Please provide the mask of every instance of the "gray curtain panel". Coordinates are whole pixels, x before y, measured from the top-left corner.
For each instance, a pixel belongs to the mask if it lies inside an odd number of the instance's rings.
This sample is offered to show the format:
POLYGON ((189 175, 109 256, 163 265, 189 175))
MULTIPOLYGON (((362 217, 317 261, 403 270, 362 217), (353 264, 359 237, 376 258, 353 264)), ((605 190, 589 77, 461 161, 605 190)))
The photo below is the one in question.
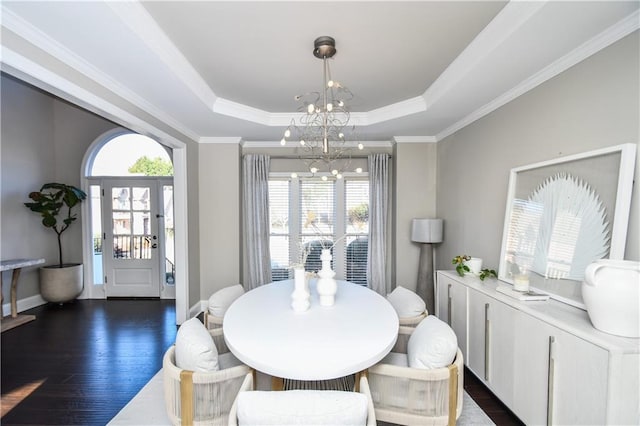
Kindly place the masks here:
POLYGON ((248 276, 244 283, 245 289, 249 290, 272 281, 270 261, 269 232, 269 189, 268 184, 270 157, 266 155, 246 154, 243 160, 243 213, 245 256, 247 263, 248 276))
POLYGON ((387 240, 389 221, 389 154, 370 154, 368 158, 370 189, 369 243, 367 257, 367 268, 368 286, 373 290, 384 296, 391 292, 391 284, 387 277, 387 240))

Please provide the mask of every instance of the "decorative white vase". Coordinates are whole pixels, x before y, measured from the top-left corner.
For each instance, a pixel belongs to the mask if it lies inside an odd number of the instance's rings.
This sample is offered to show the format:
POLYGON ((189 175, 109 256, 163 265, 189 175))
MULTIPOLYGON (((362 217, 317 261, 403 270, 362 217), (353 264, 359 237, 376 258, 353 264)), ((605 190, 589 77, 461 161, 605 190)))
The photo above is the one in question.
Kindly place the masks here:
POLYGON ((292 302, 291 303, 292 308, 294 311, 301 312, 308 310, 310 306, 310 295, 306 279, 306 271, 302 268, 294 268, 294 290, 291 295, 292 302))
POLYGON ((585 271, 585 278, 582 284, 582 295, 590 320, 595 328, 607 333, 625 337, 640 338, 640 262, 635 261, 602 259, 589 264, 585 271))
POLYGON ((334 279, 335 273, 331 268, 331 261, 332 257, 329 249, 322 249, 320 260, 322 261, 322 269, 318 273, 319 278, 317 284, 317 289, 320 300, 320 306, 332 306, 335 301, 335 295, 337 291, 337 281, 334 279))

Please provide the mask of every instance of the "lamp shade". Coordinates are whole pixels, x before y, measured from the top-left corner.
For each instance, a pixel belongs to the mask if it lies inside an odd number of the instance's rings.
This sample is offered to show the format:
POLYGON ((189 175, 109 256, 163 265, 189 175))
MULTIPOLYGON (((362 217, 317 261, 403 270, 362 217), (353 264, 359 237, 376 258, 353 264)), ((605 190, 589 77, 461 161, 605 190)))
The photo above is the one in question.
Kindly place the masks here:
POLYGON ((439 243, 443 241, 443 219, 413 219, 412 226, 411 238, 413 242, 426 243, 439 243))

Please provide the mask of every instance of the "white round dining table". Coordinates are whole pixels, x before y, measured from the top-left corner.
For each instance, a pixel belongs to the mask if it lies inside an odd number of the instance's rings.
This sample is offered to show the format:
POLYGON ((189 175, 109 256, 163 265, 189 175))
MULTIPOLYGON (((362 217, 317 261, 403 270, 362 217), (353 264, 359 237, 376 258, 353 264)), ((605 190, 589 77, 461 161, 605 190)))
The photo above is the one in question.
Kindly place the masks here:
POLYGON ((293 280, 280 281, 264 285, 247 292, 233 303, 224 315, 223 332, 228 347, 239 360, 259 371, 281 378, 303 380, 327 380, 345 376, 359 372, 375 364, 390 352, 397 339, 399 323, 396 311, 384 297, 365 287, 344 281, 339 281, 334 306, 320 306, 316 287, 316 279, 310 279, 310 309, 302 312, 294 311, 291 306, 291 294, 293 290, 293 280))

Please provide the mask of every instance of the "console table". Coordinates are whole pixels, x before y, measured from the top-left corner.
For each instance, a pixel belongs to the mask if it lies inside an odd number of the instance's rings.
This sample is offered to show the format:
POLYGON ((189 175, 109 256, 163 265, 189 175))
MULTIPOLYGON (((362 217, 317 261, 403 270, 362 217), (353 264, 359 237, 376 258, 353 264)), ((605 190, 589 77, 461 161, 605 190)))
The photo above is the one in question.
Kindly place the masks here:
POLYGON ((11 315, 4 318, 2 318, 1 331, 3 332, 23 324, 31 321, 35 319, 35 315, 19 315, 17 312, 17 287, 18 281, 22 268, 39 265, 44 263, 45 259, 39 258, 41 259, 18 259, 4 260, 0 262, 0 306, 2 306, 4 299, 2 291, 2 272, 12 270, 12 277, 10 295, 10 299, 11 315))
POLYGON ((461 278, 455 271, 437 271, 437 292, 436 316, 450 324, 456 333, 466 366, 526 424, 592 424, 607 425, 640 424, 640 413, 638 409, 640 382, 640 340, 603 333, 592 326, 586 311, 551 299, 544 301, 519 301, 497 291, 497 286, 504 283, 494 279, 481 280, 470 273, 461 278))

